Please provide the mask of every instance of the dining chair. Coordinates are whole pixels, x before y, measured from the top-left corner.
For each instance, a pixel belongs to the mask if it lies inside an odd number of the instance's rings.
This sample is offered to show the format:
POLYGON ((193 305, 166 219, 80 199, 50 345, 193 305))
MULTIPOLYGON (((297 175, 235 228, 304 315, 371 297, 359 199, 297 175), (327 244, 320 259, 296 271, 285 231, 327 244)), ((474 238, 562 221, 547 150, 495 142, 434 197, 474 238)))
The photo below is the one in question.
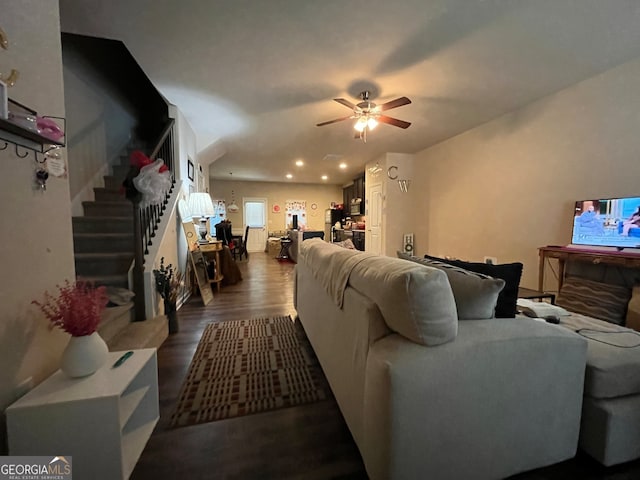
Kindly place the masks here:
POLYGON ((245 229, 244 239, 241 237, 237 238, 237 244, 234 240, 234 247, 232 251, 234 259, 235 260, 237 256, 241 261, 243 254, 248 261, 248 256, 247 245, 248 235, 250 227, 248 225, 245 229))

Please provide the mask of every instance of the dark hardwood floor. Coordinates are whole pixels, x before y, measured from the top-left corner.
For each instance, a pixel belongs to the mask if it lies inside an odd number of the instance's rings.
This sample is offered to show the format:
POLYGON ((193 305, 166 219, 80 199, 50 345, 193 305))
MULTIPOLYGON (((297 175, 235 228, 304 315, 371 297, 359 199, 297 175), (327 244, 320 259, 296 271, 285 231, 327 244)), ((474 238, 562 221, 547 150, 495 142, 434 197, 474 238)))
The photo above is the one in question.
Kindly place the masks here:
MULTIPOLYGON (((278 262, 264 253, 251 253, 248 261, 238 261, 244 280, 235 285, 223 287, 220 293, 214 292, 214 301, 204 308, 199 297, 195 296, 179 310, 180 332, 169 336, 158 352, 160 407, 161 418, 132 475, 132 480, 199 479, 367 479, 366 473, 359 453, 334 399, 306 405, 186 427, 170 428, 169 422, 179 391, 204 328, 208 323, 265 316, 295 314, 292 295, 293 264, 278 262)), ((518 480, 587 479, 627 480, 640 478, 640 461, 606 469, 580 452, 574 459, 513 477, 518 480)))

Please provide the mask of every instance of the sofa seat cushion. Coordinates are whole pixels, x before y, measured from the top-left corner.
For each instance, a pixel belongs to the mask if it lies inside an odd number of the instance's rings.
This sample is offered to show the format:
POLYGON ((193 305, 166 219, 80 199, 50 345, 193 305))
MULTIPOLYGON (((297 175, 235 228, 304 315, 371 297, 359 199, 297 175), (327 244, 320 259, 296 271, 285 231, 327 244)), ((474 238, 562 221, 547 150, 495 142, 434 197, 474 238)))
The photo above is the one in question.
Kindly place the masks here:
POLYGON ((575 331, 588 340, 587 359, 584 394, 589 397, 605 399, 629 395, 640 394, 640 334, 633 330, 580 314, 572 313, 571 315, 561 317, 560 325, 575 331))
POLYGON ((388 327, 413 342, 430 346, 442 344, 454 340, 457 334, 458 321, 454 297, 446 274, 440 270, 395 258, 378 256, 372 256, 363 259, 353 267, 348 281, 350 286, 375 301, 388 327))
POLYGON ((506 281, 463 269, 450 264, 431 259, 414 257, 399 251, 397 253, 399 258, 411 261, 442 270, 448 277, 455 299, 459 320, 478 319, 487 319, 495 317, 495 310, 498 298, 505 285, 506 281))
MULTIPOLYGON (((610 398, 635 394, 640 394, 640 348, 622 348, 611 346, 593 340, 589 342, 585 380, 585 395, 597 398, 610 398)), ((635 340, 636 345, 640 343, 640 335, 635 340)), ((628 340, 629 332, 623 343, 628 340)))

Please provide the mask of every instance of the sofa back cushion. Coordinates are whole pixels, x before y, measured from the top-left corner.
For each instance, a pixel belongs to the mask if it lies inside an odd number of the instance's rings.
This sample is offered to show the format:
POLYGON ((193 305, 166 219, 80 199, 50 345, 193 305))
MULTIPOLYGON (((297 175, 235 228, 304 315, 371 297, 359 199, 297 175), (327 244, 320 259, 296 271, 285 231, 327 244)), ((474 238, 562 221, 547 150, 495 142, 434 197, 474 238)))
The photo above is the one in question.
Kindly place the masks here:
POLYGON ((398 251, 398 257, 407 260, 442 270, 447 275, 455 300, 459 320, 495 318, 495 310, 498 298, 505 285, 505 281, 501 279, 496 279, 487 275, 469 271, 446 263, 431 259, 414 257, 398 251))
POLYGON ((354 266, 349 277, 349 285, 375 301, 389 328, 416 343, 431 346, 446 343, 455 339, 458 327, 455 300, 446 274, 439 270, 394 258, 378 256, 372 256, 364 259, 354 266))
POLYGON ((567 276, 564 281, 556 300, 556 303, 570 311, 621 325, 624 323, 628 304, 631 297, 631 288, 594 281, 575 276, 567 276))

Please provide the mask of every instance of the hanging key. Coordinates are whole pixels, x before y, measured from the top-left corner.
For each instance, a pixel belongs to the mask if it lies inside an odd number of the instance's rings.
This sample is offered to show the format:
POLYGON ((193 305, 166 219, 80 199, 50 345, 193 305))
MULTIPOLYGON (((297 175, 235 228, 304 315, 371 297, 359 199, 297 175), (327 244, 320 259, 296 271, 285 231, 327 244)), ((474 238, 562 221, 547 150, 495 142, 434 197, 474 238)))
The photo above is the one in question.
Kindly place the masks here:
POLYGON ((46 182, 49 176, 49 174, 46 170, 42 169, 38 169, 36 172, 36 180, 37 184, 42 190, 46 190, 46 182))

